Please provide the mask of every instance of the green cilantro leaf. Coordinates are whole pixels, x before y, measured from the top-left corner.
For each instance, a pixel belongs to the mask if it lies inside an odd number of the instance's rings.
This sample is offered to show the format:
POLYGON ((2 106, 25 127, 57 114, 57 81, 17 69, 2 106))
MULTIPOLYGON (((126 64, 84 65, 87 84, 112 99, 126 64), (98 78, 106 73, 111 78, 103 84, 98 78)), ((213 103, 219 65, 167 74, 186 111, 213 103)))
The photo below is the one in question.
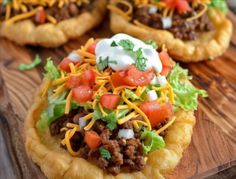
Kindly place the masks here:
POLYGON ((155 41, 151 40, 148 40, 144 42, 148 45, 150 45, 155 49, 159 48, 158 47, 155 41))
POLYGON ((136 59, 135 64, 138 69, 144 71, 146 67, 146 65, 147 57, 146 59, 143 55, 142 48, 139 48, 136 52, 134 49, 134 43, 128 39, 124 39, 120 40, 118 44, 122 47, 123 47, 123 49, 129 52, 135 57, 136 57, 136 59))
POLYGON ((144 57, 142 51, 140 47, 135 53, 137 58, 136 63, 136 67, 140 70, 144 71, 146 67, 146 64, 147 58, 144 57))
POLYGON ((124 39, 120 40, 118 44, 122 47, 125 49, 123 50, 132 51, 133 51, 134 45, 134 44, 131 40, 127 39, 124 39))
POLYGON ((107 57, 104 59, 103 60, 101 56, 99 57, 98 70, 102 71, 103 70, 107 67, 109 63, 112 64, 117 64, 117 61, 113 60, 114 61, 109 61, 109 57, 107 57))
POLYGON ((111 130, 112 130, 116 127, 117 123, 117 119, 116 116, 115 111, 112 111, 112 112, 108 114, 108 115, 103 118, 103 120, 108 124, 106 126, 111 130))
POLYGON ((114 40, 111 44, 111 47, 115 47, 118 46, 114 40))
POLYGON ((18 67, 18 69, 22 71, 29 70, 33 69, 34 68, 42 62, 42 61, 39 56, 38 54, 37 54, 34 59, 32 63, 30 64, 20 64, 18 67))
POLYGON ((111 155, 109 151, 103 147, 100 147, 99 149, 100 155, 104 158, 108 160, 111 159, 111 155))

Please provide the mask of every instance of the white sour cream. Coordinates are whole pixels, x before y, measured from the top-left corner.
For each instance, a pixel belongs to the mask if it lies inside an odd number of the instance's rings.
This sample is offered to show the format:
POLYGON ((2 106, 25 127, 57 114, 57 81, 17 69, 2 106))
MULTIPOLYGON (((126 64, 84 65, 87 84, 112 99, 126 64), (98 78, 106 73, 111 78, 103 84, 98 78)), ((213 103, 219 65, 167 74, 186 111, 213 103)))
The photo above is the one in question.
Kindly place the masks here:
POLYGON ((111 38, 107 39, 103 39, 97 43, 95 51, 96 57, 96 63, 98 64, 100 60, 104 60, 108 57, 110 62, 111 61, 116 61, 116 65, 115 63, 108 63, 108 66, 112 68, 113 70, 118 71, 127 69, 130 65, 135 64, 136 60, 136 57, 129 52, 124 50, 122 46, 119 45, 115 46, 111 46, 112 42, 114 42, 117 44, 122 40, 130 40, 134 45, 134 49, 132 50, 136 51, 140 48, 141 48, 143 56, 147 59, 146 63, 146 67, 145 70, 147 70, 153 68, 156 72, 160 73, 162 70, 162 65, 157 51, 150 45, 145 44, 144 42, 140 40, 130 36, 129 35, 120 33, 115 35, 111 38))

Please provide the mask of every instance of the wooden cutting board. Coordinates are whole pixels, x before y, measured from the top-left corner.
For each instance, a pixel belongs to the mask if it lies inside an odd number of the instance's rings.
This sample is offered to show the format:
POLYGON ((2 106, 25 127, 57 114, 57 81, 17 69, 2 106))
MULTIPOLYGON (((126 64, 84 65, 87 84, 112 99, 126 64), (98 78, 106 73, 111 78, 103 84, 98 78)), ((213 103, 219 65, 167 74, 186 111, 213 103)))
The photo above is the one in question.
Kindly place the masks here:
MULTIPOLYGON (((213 61, 208 61, 200 63, 180 64, 189 70, 193 78, 192 82, 197 86, 204 89, 208 92, 209 97, 204 99, 200 99, 199 109, 196 113, 197 120, 191 144, 185 152, 181 162, 175 170, 167 176, 170 178, 201 178, 212 175, 224 169, 232 166, 236 166, 236 73, 236 32, 234 32, 230 46, 226 53, 213 61)), ((8 179, 21 178, 45 178, 39 169, 27 156, 24 149, 23 124, 28 109, 31 105, 34 92, 40 83, 42 78, 43 67, 45 63, 46 58, 50 56, 57 63, 72 50, 76 49, 90 37, 102 37, 111 36, 108 23, 101 24, 101 26, 85 35, 77 40, 72 41, 59 48, 51 49, 36 47, 22 47, 4 39, 0 39, 0 135, 0 178, 8 179), (33 70, 25 72, 21 72, 17 68, 20 63, 30 63, 36 54, 38 53, 43 60, 43 63, 33 70)), ((236 29, 236 16, 230 13, 229 16, 236 29)), ((234 170, 229 176, 236 179, 236 171, 234 170)))

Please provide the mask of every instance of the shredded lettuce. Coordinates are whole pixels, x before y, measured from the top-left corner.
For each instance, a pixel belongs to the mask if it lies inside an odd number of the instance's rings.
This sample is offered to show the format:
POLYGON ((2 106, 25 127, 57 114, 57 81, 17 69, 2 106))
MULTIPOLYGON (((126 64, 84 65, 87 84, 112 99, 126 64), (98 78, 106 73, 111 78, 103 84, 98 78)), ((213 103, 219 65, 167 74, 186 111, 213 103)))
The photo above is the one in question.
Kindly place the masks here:
POLYGON ((215 8, 223 12, 223 13, 227 13, 228 12, 228 8, 226 3, 225 0, 211 0, 211 4, 210 2, 209 7, 215 8))
POLYGON ((175 94, 175 102, 174 104, 177 109, 180 108, 181 108, 186 111, 195 110, 197 109, 198 103, 198 99, 197 101, 198 95, 203 95, 201 96, 206 97, 207 95, 206 91, 195 88, 189 81, 188 83, 188 79, 192 79, 190 78, 192 77, 188 76, 188 70, 186 70, 182 68, 177 64, 172 70, 167 79, 173 88, 173 90, 175 94))
POLYGON ((145 141, 144 142, 143 148, 145 153, 148 153, 165 147, 165 142, 161 136, 160 136, 156 133, 155 132, 144 129, 144 131, 141 136, 141 139, 145 141))
POLYGON ((140 99, 139 96, 138 96, 132 91, 128 89, 125 89, 125 93, 127 98, 133 100, 133 101, 136 100, 140 99))
POLYGON ((27 64, 20 64, 18 67, 18 69, 22 71, 29 70, 33 69, 34 68, 42 62, 42 61, 38 54, 37 54, 32 62, 33 63, 27 64))
POLYGON ((126 117, 124 116, 130 112, 130 109, 122 109, 121 111, 120 109, 117 115, 118 120, 120 118, 126 117))
MULTIPOLYGON (((65 92, 60 95, 61 96, 55 97, 49 96, 48 99, 48 106, 45 110, 41 112, 40 119, 41 120, 37 121, 36 126, 39 131, 43 132, 48 128, 51 123, 60 117, 64 115, 65 111, 66 99, 65 101, 66 92, 65 92)), ((76 102, 72 102, 71 105, 70 110, 78 108, 78 106, 76 102)))
POLYGON ((102 113, 99 107, 97 106, 99 105, 97 105, 94 110, 92 117, 94 120, 102 119, 103 117, 102 113))
POLYGON ((60 73, 56 66, 54 64, 50 57, 47 59, 47 62, 44 68, 44 69, 46 72, 45 77, 49 79, 56 79, 60 77, 60 73))

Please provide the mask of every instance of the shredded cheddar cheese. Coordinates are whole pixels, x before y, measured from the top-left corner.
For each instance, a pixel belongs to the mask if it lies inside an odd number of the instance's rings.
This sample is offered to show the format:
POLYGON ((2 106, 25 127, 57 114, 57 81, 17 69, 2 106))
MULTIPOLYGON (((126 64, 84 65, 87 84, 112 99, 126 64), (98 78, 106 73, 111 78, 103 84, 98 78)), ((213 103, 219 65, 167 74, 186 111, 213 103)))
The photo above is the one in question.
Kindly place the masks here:
POLYGON ((68 95, 66 99, 65 113, 65 114, 69 114, 71 101, 72 95, 72 90, 71 90, 68 95))
POLYGON ((72 156, 78 156, 79 155, 79 151, 76 152, 74 151, 73 150, 70 143, 70 139, 72 138, 75 133, 77 129, 75 126, 73 129, 71 129, 67 130, 65 136, 65 141, 64 139, 65 143, 65 144, 67 148, 67 149, 72 156))
POLYGON ((133 109, 143 117, 147 124, 148 129, 151 130, 152 129, 151 126, 150 122, 148 118, 145 113, 134 104, 128 100, 125 96, 125 95, 124 91, 122 94, 122 98, 126 103, 126 104, 130 106, 130 108, 132 108, 133 109))
POLYGON ((85 129, 86 131, 91 129, 91 128, 94 124, 96 121, 95 119, 92 119, 87 126, 84 127, 84 131, 85 129))
POLYGON ((173 117, 169 122, 155 132, 158 134, 159 134, 165 130, 173 124, 176 118, 177 117, 173 117))
POLYGON ((137 113, 135 111, 131 113, 125 117, 121 119, 118 119, 118 124, 120 125, 126 122, 136 116, 137 113))

